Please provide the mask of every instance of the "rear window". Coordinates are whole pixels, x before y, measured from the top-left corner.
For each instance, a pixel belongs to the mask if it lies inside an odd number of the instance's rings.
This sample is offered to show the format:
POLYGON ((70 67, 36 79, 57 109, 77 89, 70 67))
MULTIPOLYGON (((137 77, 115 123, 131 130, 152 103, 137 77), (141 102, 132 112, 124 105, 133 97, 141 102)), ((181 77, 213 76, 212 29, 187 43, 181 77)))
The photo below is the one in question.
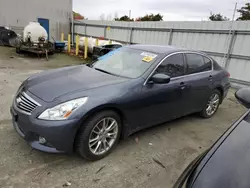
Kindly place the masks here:
POLYGON ((201 55, 193 53, 188 53, 187 55, 186 53, 187 69, 187 73, 190 74, 198 73, 208 71, 212 69, 212 63, 210 59, 201 55))
POLYGON ((212 61, 208 58, 204 56, 203 55, 204 60, 204 64, 206 68, 203 69, 206 71, 212 70, 212 61))
POLYGON ((218 62, 213 59, 212 58, 213 62, 212 60, 213 68, 215 70, 222 70, 222 68, 218 63, 218 62))

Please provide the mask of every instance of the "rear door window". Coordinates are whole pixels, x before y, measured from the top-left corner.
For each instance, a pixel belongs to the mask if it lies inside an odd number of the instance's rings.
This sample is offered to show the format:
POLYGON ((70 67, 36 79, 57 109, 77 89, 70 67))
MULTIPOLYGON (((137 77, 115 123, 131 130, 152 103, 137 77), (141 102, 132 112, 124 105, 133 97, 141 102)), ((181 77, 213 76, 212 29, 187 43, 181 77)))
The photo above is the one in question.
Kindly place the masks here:
POLYGON ((201 55, 193 53, 188 53, 186 54, 187 68, 187 74, 191 74, 203 72, 208 71, 212 69, 212 62, 207 58, 201 55))

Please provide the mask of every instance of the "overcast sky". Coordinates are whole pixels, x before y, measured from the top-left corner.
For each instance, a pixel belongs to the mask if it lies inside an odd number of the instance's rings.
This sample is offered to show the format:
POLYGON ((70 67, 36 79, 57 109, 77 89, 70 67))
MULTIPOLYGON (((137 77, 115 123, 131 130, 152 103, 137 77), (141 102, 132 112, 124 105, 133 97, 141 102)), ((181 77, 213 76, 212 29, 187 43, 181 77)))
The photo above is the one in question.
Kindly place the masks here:
MULTIPOLYGON (((131 17, 134 18, 148 14, 153 13, 155 14, 160 13, 165 16, 162 18, 166 21, 195 21, 208 20, 210 12, 219 13, 223 14, 231 19, 233 14, 234 7, 237 0, 73 0, 73 7, 74 11, 81 13, 82 15, 91 20, 94 19, 100 19, 100 14, 105 14, 106 19, 112 15, 112 19, 116 13, 120 17, 126 14, 127 15, 129 14, 129 10, 131 10, 131 17)), ((244 0, 238 0, 238 9, 248 1, 244 0)), ((236 18, 239 16, 236 14, 236 18)))

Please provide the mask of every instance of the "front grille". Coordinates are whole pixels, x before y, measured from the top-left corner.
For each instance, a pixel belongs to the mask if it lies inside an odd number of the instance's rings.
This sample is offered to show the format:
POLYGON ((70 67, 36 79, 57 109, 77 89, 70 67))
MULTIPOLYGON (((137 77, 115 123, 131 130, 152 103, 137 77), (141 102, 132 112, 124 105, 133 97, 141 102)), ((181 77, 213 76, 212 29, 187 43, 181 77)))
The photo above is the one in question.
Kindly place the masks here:
POLYGON ((38 106, 40 106, 40 104, 38 103, 24 92, 21 92, 17 95, 16 100, 16 104, 17 108, 29 114, 31 114, 32 111, 38 106))

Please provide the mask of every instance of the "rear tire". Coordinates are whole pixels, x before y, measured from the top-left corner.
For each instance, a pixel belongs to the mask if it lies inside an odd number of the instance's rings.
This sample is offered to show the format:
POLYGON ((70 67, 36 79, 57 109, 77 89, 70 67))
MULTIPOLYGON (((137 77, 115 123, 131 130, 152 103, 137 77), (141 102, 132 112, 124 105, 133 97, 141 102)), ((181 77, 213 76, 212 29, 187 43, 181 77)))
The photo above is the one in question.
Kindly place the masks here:
POLYGON ((84 122, 82 126, 79 130, 76 138, 75 147, 76 150, 79 155, 84 158, 92 161, 99 160, 105 157, 110 154, 110 152, 114 149, 118 142, 121 134, 121 120, 118 114, 113 111, 107 110, 109 111, 103 111, 96 114, 92 116, 84 122), (110 127, 112 123, 113 123, 113 127, 110 127))
POLYGON ((211 95, 207 101, 205 106, 201 112, 200 111, 200 116, 204 118, 209 118, 213 116, 217 111, 221 102, 222 98, 222 95, 220 91, 216 89, 214 90, 213 91, 211 95))

